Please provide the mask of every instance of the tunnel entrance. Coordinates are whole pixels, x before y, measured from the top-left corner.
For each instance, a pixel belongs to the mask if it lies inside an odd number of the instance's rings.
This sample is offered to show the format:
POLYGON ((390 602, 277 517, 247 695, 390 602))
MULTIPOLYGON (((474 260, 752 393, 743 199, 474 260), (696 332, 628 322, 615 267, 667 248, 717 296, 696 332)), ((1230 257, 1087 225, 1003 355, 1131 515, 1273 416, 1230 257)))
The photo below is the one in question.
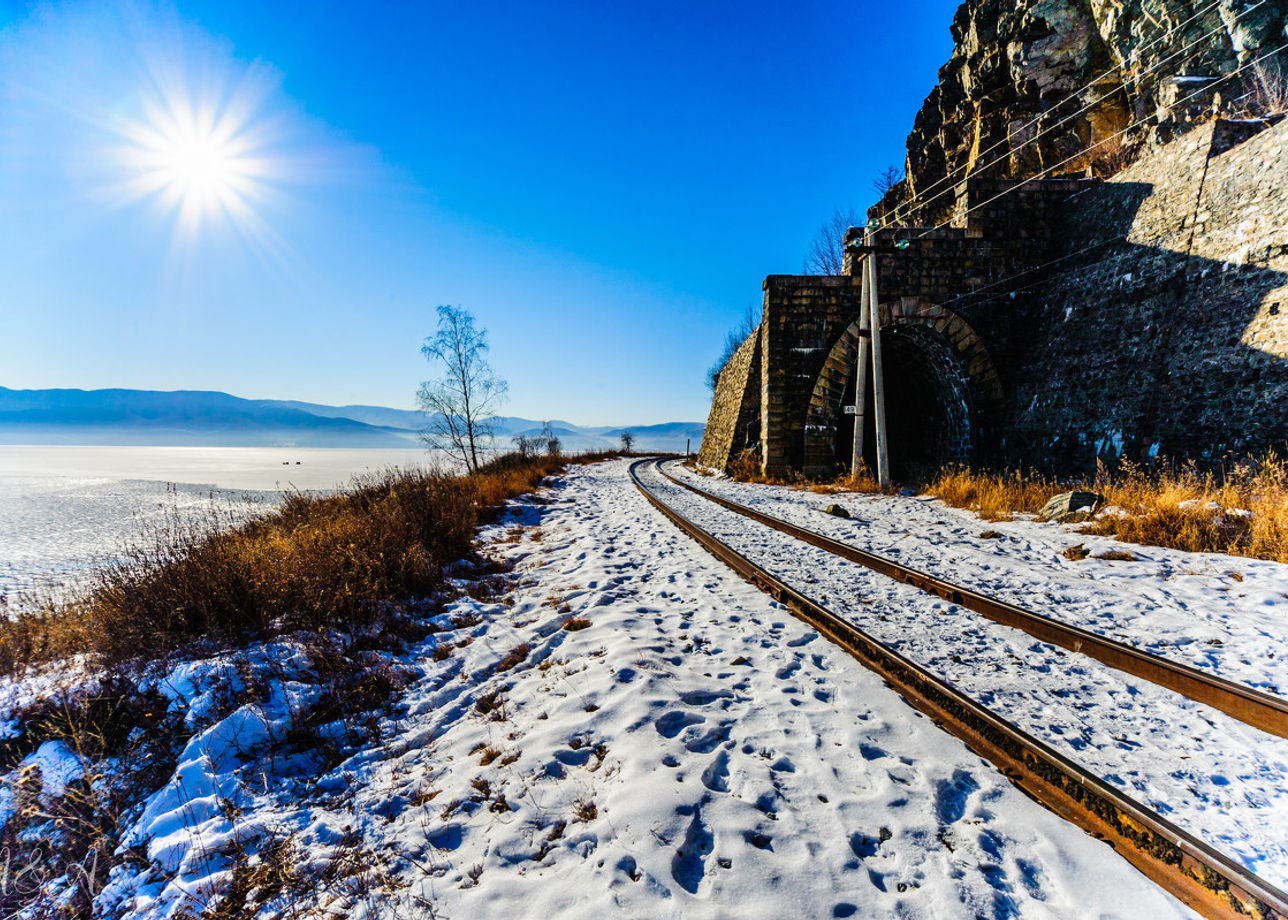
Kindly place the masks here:
MULTIPOLYGON (((900 325, 882 330, 883 371, 890 469, 893 480, 908 482, 924 480, 946 464, 966 461, 970 458, 972 406, 968 377, 951 345, 931 328, 918 325, 900 325)), ((854 404, 855 382, 852 372, 838 409, 834 457, 847 470, 851 462, 854 416, 843 414, 845 406, 854 404)), ((875 425, 871 385, 868 381, 864 460, 870 470, 876 470, 875 425)))

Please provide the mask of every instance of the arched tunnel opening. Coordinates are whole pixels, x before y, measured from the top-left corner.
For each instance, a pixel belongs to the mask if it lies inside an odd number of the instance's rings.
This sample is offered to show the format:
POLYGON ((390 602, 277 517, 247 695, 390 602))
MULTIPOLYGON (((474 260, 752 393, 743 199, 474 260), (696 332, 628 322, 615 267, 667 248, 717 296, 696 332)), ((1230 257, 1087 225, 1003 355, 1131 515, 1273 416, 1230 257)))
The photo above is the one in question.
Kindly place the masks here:
MULTIPOLYGON (((882 331, 882 343, 888 450, 891 478, 901 482, 922 482, 946 465, 966 461, 970 458, 972 409, 969 382, 962 363, 949 343, 931 329, 918 326, 896 326, 882 331)), ((835 449, 836 460, 846 469, 850 467, 855 416, 844 414, 844 407, 854 405, 855 381, 852 373, 838 409, 835 449)), ((864 463, 875 473, 877 457, 873 392, 870 376, 866 393, 864 463)))

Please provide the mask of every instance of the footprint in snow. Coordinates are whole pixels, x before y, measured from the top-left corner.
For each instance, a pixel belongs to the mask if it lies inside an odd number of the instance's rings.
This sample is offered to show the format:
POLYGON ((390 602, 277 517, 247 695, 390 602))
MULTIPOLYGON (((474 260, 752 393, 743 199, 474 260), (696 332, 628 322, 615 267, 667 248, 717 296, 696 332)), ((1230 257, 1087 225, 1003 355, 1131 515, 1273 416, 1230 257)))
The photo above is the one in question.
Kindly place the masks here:
POLYGON ((452 823, 433 830, 427 836, 427 842, 437 850, 446 851, 456 850, 461 844, 463 837, 462 825, 456 823, 452 823))
POLYGON ((701 775, 701 781, 705 787, 713 791, 722 792, 728 792, 728 780, 729 772, 728 768, 729 756, 726 751, 719 751, 701 775))
POLYGON ((591 752, 590 748, 583 747, 577 750, 573 750, 569 749, 556 751, 554 755, 555 759, 567 766, 584 766, 589 759, 591 752))
POLYGON ((734 723, 729 721, 720 724, 686 743, 686 749, 692 753, 706 754, 711 752, 718 746, 728 740, 731 729, 734 723))
POLYGON ((872 761, 883 758, 888 756, 887 752, 878 746, 867 743, 860 743, 859 748, 860 755, 867 761, 872 761))
MULTIPOLYGON (((685 838, 673 857, 671 870, 674 880, 688 893, 696 895, 705 876, 705 863, 714 846, 714 838, 710 830, 702 820, 700 812, 700 804, 695 804, 692 808, 693 817, 686 832, 685 838)), ((686 813, 687 809, 682 809, 681 814, 686 813)))
POLYGON ((658 718, 655 722, 655 728, 660 735, 667 738, 673 738, 688 726, 706 721, 703 716, 678 710, 673 710, 658 718))
POLYGON ((936 793, 936 812, 941 823, 946 824, 955 823, 963 817, 969 796, 980 788, 970 773, 957 768, 951 780, 939 781, 936 793))

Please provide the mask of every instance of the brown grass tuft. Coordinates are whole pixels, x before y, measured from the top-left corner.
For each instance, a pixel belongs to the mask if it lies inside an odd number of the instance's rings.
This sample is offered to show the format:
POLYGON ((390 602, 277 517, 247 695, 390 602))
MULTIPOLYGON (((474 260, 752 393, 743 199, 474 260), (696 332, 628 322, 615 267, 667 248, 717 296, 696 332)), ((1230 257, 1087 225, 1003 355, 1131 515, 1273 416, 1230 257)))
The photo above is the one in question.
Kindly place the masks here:
POLYGON ((510 670, 522 663, 528 656, 531 650, 529 644, 525 642, 516 647, 509 652, 496 667, 496 672, 498 673, 510 670))
POLYGON ((1126 542, 1200 552, 1218 552, 1288 563, 1288 466, 1273 453, 1260 460, 1236 464, 1221 471, 1201 471, 1193 465, 1152 471, 1126 461, 1111 469, 1102 466, 1094 478, 1062 482, 1040 474, 1015 472, 995 473, 956 468, 942 472, 926 490, 948 504, 973 510, 987 520, 1007 520, 1017 513, 1036 513, 1051 496, 1073 489, 1089 489, 1105 496, 1108 508, 1081 527, 1083 533, 1116 537, 1126 542))
POLYGON ((577 820, 584 822, 588 822, 595 819, 598 814, 597 806, 593 800, 586 798, 576 802, 573 809, 573 813, 577 820))

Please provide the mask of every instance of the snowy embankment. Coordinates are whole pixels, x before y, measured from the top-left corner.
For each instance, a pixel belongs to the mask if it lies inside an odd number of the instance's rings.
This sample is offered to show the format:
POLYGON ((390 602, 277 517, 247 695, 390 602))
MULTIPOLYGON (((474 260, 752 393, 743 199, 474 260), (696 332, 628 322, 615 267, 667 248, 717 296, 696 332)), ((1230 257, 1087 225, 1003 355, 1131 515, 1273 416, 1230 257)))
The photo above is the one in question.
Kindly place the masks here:
POLYGON ((773 573, 949 682, 1070 758, 1278 886, 1288 885, 1288 740, 1258 731, 1209 707, 993 622, 983 616, 805 544, 692 494, 651 471, 646 481, 682 513, 773 573))
MULTIPOLYGON (((487 601, 459 597, 437 621, 443 629, 388 665, 408 672, 393 708, 371 715, 380 742, 345 751, 343 724, 317 727, 339 753, 329 757, 291 745, 292 729, 315 702, 314 665, 282 643, 242 660, 232 675, 220 662, 192 663, 167 675, 157 686, 194 732, 173 774, 132 820, 129 839, 141 857, 116 868, 96 904, 103 915, 170 918, 234 896, 267 916, 313 904, 354 916, 517 917, 1145 917, 1191 916, 1108 848, 1028 800, 994 769, 910 708, 877 677, 683 537, 633 489, 621 461, 574 469, 536 497, 514 502, 505 520, 483 533, 492 553, 516 564, 506 593, 487 601), (228 687, 261 686, 257 704, 228 704, 228 687)), ((51 795, 71 752, 49 749, 45 796, 51 795)))

